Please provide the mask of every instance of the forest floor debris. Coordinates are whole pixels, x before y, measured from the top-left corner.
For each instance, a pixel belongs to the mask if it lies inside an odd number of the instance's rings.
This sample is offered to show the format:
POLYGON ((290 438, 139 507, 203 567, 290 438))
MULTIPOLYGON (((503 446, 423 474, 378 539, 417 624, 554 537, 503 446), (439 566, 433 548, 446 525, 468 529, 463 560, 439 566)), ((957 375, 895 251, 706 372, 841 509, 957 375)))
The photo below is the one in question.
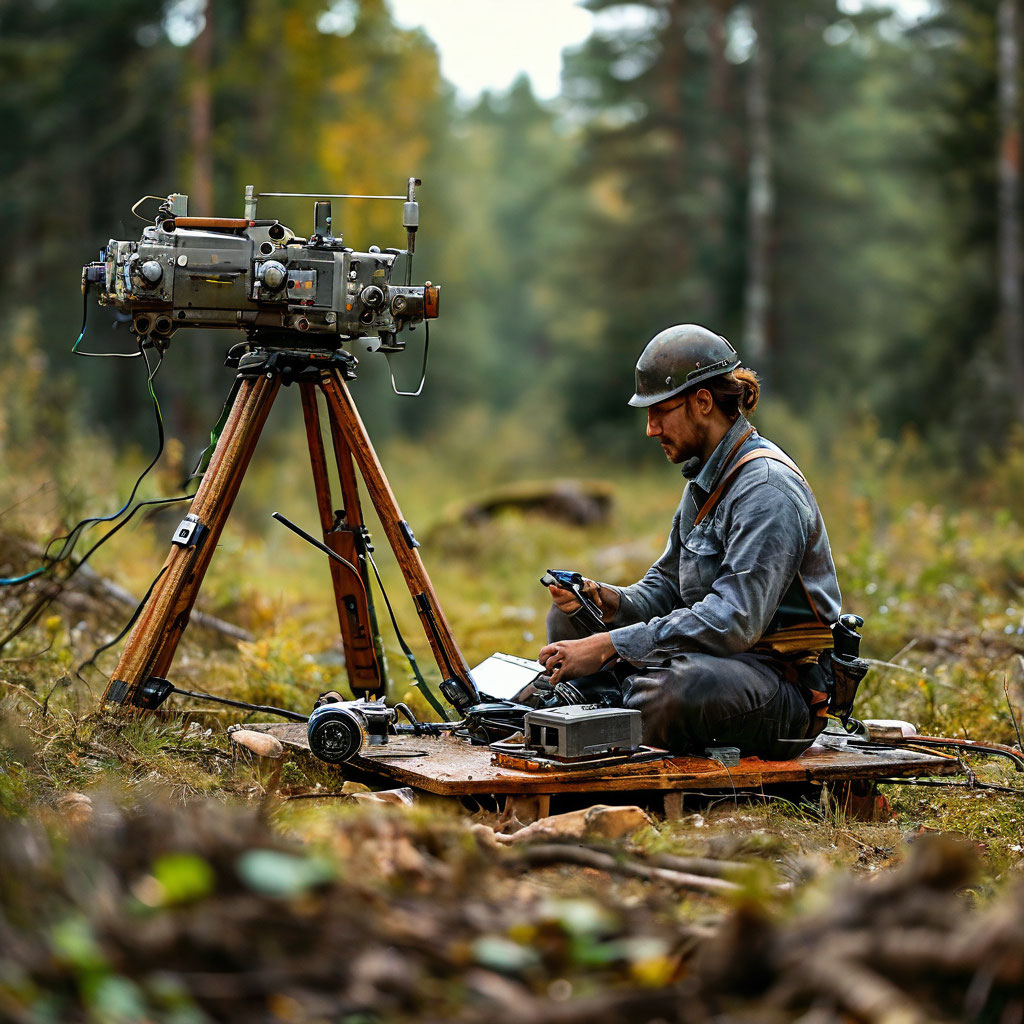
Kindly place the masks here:
POLYGON ((7 1019, 203 1021, 302 1020, 596 1022, 623 1020, 710 1021, 787 1021, 810 1012, 814 1021, 1020 1020, 1024 1009, 1024 888, 1014 886, 999 901, 985 901, 975 890, 978 855, 972 844, 932 835, 914 843, 902 868, 870 879, 822 875, 814 884, 780 893, 777 873, 762 861, 727 865, 734 882, 719 878, 712 855, 687 862, 705 887, 679 886, 681 872, 618 844, 600 848, 535 843, 502 851, 478 842, 466 820, 396 808, 351 808, 312 844, 287 838, 257 811, 207 802, 176 808, 156 800, 128 810, 109 804, 93 820, 52 824, 0 820, 0 1010, 7 1019), (543 881, 523 887, 520 873, 529 866, 543 881), (576 878, 566 893, 567 870, 576 878))

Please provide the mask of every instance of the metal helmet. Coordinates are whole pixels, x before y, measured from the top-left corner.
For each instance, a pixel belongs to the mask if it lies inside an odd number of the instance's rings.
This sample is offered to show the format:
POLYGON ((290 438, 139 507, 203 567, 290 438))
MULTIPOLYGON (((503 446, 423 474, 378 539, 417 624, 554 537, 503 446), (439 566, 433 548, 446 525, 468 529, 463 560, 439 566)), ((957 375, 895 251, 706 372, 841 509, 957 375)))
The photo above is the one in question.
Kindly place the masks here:
POLYGON ((652 406, 699 384, 712 377, 730 372, 741 364, 736 351, 726 339, 699 325, 685 324, 670 327, 657 334, 646 346, 636 365, 636 392, 629 401, 630 406, 644 408, 652 406))

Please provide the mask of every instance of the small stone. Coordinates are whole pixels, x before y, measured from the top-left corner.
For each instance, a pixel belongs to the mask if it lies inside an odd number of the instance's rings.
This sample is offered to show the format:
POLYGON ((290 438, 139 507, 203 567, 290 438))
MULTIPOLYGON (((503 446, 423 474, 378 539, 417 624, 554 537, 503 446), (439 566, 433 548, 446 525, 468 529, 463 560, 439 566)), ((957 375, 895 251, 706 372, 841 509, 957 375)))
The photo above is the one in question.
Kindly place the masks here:
POLYGON ((510 836, 495 835, 498 843, 516 844, 538 840, 565 839, 615 839, 624 837, 643 827, 653 824, 652 819, 638 806, 611 806, 598 804, 589 808, 541 818, 510 836))
POLYGON ((350 780, 343 782, 342 791, 343 794, 351 796, 369 793, 371 792, 370 787, 362 783, 350 780))
POLYGON ((70 824, 79 825, 90 821, 93 815, 93 805, 90 797, 80 792, 72 792, 62 795, 56 802, 56 806, 70 824))
POLYGON ((354 792, 352 795, 354 799, 366 802, 374 802, 407 806, 412 806, 414 802, 414 793, 410 786, 396 789, 374 792, 354 792))
POLYGON ((262 757, 279 758, 284 755, 284 746, 278 738, 269 734, 250 730, 241 729, 230 734, 230 741, 262 757))

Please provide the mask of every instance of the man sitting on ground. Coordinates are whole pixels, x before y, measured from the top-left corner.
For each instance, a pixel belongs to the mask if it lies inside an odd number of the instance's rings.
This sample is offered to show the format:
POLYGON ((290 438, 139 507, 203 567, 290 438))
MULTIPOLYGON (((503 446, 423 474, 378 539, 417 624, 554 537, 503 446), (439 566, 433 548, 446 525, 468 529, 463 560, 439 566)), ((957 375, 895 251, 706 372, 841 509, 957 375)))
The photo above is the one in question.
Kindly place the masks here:
POLYGON ((775 445, 760 436, 747 420, 759 401, 759 382, 726 339, 698 325, 679 325, 662 331, 648 343, 636 366, 636 390, 628 404, 647 409, 647 435, 658 439, 669 461, 680 466, 687 483, 671 526, 666 550, 638 583, 622 588, 587 580, 586 592, 598 605, 609 631, 589 633, 572 616, 580 608, 571 591, 550 587, 554 603, 548 618, 548 643, 538 655, 554 683, 570 679, 588 697, 641 710, 645 744, 680 751, 727 745, 766 759, 797 757, 824 725, 826 659, 818 656, 833 645, 829 627, 840 616, 840 593, 825 526, 812 492, 798 467, 775 445))

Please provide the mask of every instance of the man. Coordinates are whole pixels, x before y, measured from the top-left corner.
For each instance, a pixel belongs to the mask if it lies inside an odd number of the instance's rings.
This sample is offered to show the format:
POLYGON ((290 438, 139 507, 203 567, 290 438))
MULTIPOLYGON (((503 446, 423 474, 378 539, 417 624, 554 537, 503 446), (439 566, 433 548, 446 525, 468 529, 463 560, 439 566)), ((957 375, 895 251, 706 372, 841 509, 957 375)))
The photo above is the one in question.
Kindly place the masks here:
POLYGON ((570 591, 551 586, 554 604, 548 619, 549 642, 538 656, 555 683, 569 679, 590 698, 602 697, 641 711, 645 744, 681 751, 724 745, 738 746, 742 754, 777 760, 795 756, 807 747, 824 724, 825 678, 818 656, 833 645, 829 627, 840 615, 840 594, 825 527, 813 494, 796 465, 776 446, 758 435, 746 418, 757 406, 759 385, 727 340, 698 325, 679 325, 661 332, 647 345, 636 366, 636 391, 628 404, 647 409, 647 435, 658 439, 669 461, 680 466, 687 483, 672 523, 666 550, 640 581, 624 589, 588 580, 585 592, 597 602, 609 631, 588 634, 571 616, 580 607, 570 591))

